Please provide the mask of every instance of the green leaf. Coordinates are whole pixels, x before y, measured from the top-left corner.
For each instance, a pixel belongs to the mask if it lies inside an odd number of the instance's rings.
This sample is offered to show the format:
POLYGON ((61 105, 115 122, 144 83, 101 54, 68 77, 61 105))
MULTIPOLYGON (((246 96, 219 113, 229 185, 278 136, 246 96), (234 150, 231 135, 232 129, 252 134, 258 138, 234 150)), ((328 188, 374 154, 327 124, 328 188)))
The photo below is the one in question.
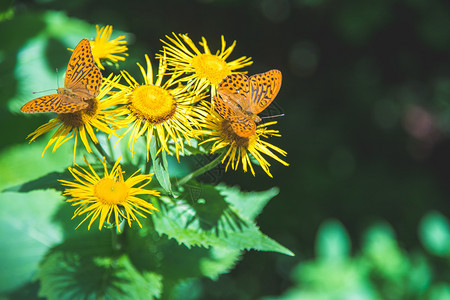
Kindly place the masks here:
MULTIPOLYGON (((68 17, 67 14, 61 11, 47 11, 44 18, 46 22, 47 26, 46 31, 48 36, 60 39, 62 40, 71 41, 69 47, 75 47, 78 42, 83 38, 88 37, 93 38, 96 36, 96 32, 95 27, 84 21, 79 19, 73 18, 68 17)), ((121 34, 115 29, 114 34, 121 34)))
POLYGON ((160 184, 168 193, 173 194, 172 189, 169 173, 168 169, 169 170, 165 151, 161 151, 161 152, 157 154, 158 148, 156 144, 155 137, 152 137, 150 144, 150 153, 152 161, 152 165, 157 179, 160 184))
MULTIPOLYGON (((126 252, 119 252, 112 242, 112 231, 104 228, 101 232, 95 228, 89 231, 85 225, 78 229, 66 228, 66 238, 64 242, 54 247, 42 262, 40 270, 37 276, 41 283, 41 289, 39 295, 52 299, 86 299, 93 298, 134 299, 152 299, 152 297, 159 297, 162 289, 162 276, 152 271, 139 270, 132 262, 126 252)), ((118 248, 126 249, 128 245, 124 243, 125 235, 117 235, 115 240, 122 246, 118 248)))
MULTIPOLYGON (((172 203, 170 198, 160 197, 163 202, 159 208, 160 212, 153 216, 156 231, 160 234, 165 234, 190 248, 194 246, 211 247, 218 247, 241 250, 248 250, 273 251, 293 256, 293 253, 262 233, 252 219, 240 213, 230 202, 238 201, 233 196, 227 197, 222 196, 219 189, 214 186, 197 183, 193 180, 185 185, 185 189, 181 196, 177 199, 177 203, 172 203)), ((240 193, 239 202, 250 202, 254 200, 257 193, 240 193)), ((268 195, 267 191, 261 193, 268 195)), ((247 207, 247 204, 240 207, 247 207)), ((237 195, 236 190, 233 195, 237 195)))
POLYGON ((189 278, 178 283, 170 290, 168 298, 166 295, 166 299, 173 299, 194 300, 201 299, 203 288, 201 280, 197 279, 189 278))
POLYGON ((219 275, 228 272, 235 264, 240 256, 240 251, 235 249, 226 249, 218 247, 211 247, 208 249, 200 247, 191 247, 190 249, 183 245, 178 244, 174 239, 170 240, 165 236, 160 236, 155 232, 150 219, 146 222, 143 222, 143 228, 134 227, 127 231, 125 237, 126 250, 132 263, 141 273, 150 272, 154 272, 160 274, 163 279, 164 293, 165 297, 172 293, 173 288, 187 279, 207 277, 215 280, 219 275))
MULTIPOLYGON (((128 257, 124 255, 118 258, 84 255, 76 251, 67 251, 57 250, 47 257, 42 264, 38 277, 41 282, 41 289, 38 295, 50 299, 150 299, 159 298, 162 289, 161 276, 152 272, 147 272, 141 273, 133 266, 128 257)), ((96 247, 99 243, 91 239, 91 248, 96 247)))
POLYGON ((430 288, 430 290, 428 294, 428 298, 427 299, 437 300, 446 299, 450 299, 450 284, 446 283, 438 283, 430 288))
POLYGON ((273 198, 279 194, 279 190, 276 186, 265 191, 259 192, 241 192, 238 186, 232 187, 228 187, 225 185, 220 185, 216 188, 226 197, 227 202, 231 203, 235 207, 239 214, 251 220, 253 220, 261 213, 263 209, 269 201, 273 198), (241 201, 241 199, 246 199, 245 201, 241 201))
POLYGON ((27 182, 19 185, 8 188, 3 191, 8 192, 29 192, 35 190, 55 189, 56 190, 62 191, 64 188, 58 180, 64 179, 65 180, 73 180, 73 177, 67 169, 65 172, 52 172, 36 179, 27 182))
MULTIPOLYGON (((411 256, 411 265, 405 277, 408 278, 408 288, 411 294, 415 294, 419 295, 424 293, 430 286, 433 277, 433 273, 425 255, 421 253, 413 253, 411 256)), ((398 277, 397 277, 399 281, 401 281, 400 285, 405 286, 405 283, 398 277)))
MULTIPOLYGON (((199 145, 199 140, 195 139, 191 139, 189 143, 187 141, 183 141, 184 152, 180 152, 180 156, 205 155, 210 153, 211 152, 202 145, 199 145)), ((169 150, 175 154, 176 148, 174 144, 173 141, 169 141, 168 144, 169 150)))
POLYGON ((429 212, 422 220, 420 224, 419 233, 422 242, 425 248, 430 252, 435 255, 442 256, 450 256, 450 224, 447 218, 438 212, 429 212))
POLYGON ((323 223, 320 227, 317 236, 316 245, 316 249, 318 257, 328 260, 333 261, 337 261, 342 260, 348 257, 350 252, 351 245, 350 244, 350 239, 345 229, 341 223, 335 220, 328 220, 323 223))
POLYGON ((59 148, 55 153, 47 152, 45 157, 41 158, 42 151, 48 141, 45 136, 42 139, 35 143, 18 145, 5 150, 0 155, 0 164, 2 167, 2 172, 0 172, 0 191, 7 187, 16 186, 16 190, 21 189, 17 186, 29 181, 35 180, 53 172, 61 172, 66 171, 67 167, 72 164, 73 156, 73 145, 69 142, 59 148))
MULTIPOLYGON (((313 261, 303 262, 296 267, 292 273, 294 280, 298 282, 299 291, 298 299, 377 299, 376 291, 371 285, 367 270, 363 264, 359 264, 356 260, 352 260, 347 258, 341 259, 335 261, 331 260, 327 261, 320 258, 313 261)), ((293 299, 288 296, 287 299, 293 299)), ((287 295, 291 294, 288 291, 287 295)))
POLYGON ((0 292, 9 291, 30 281, 38 269, 38 265, 44 255, 51 246, 60 242, 62 238, 62 233, 53 221, 53 216, 62 202, 62 198, 60 194, 54 191, 48 190, 46 191, 37 191, 25 194, 8 192, 0 194, 0 201, 2 208, 0 211, 0 235, 3 241, 0 245, 0 264, 3 270, 8 270, 0 273, 0 292))
POLYGON ((410 264, 406 255, 399 246, 396 241, 394 232, 388 223, 381 223, 371 227, 365 235, 364 240, 363 251, 365 258, 367 258, 373 269, 382 274, 386 278, 393 280, 397 278, 402 278, 402 276, 407 276, 410 268, 410 264))

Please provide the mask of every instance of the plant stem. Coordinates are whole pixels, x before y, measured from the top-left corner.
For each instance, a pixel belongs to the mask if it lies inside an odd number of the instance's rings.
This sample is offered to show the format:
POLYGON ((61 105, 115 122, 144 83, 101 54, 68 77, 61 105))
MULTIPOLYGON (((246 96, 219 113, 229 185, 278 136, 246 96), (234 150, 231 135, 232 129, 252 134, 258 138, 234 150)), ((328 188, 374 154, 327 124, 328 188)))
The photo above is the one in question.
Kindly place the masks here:
POLYGON ((107 141, 108 148, 109 152, 111 155, 111 160, 114 161, 115 161, 113 148, 111 138, 108 138, 107 141))
MULTIPOLYGON (((146 155, 145 171, 144 174, 149 174, 152 163, 156 160, 156 153, 154 158, 153 155, 149 160, 149 153, 147 152, 146 155)), ((151 151, 152 147, 156 142, 156 146, 160 145, 159 144, 157 139, 153 136, 150 142, 150 150, 148 147, 147 150, 148 151, 151 151)), ((148 137, 148 132, 146 132, 145 134, 146 140, 148 137)))
POLYGON ((119 251, 121 248, 121 246, 118 240, 118 230, 117 223, 112 229, 111 227, 112 241, 112 246, 114 251, 119 251))
POLYGON ((223 151, 222 153, 209 163, 184 177, 181 180, 177 181, 177 186, 179 186, 183 185, 192 179, 207 172, 215 167, 219 164, 226 153, 226 151, 223 151))
MULTIPOLYGON (((112 237, 112 247, 114 251, 118 251, 122 250, 124 242, 125 242, 124 238, 127 232, 126 219, 122 219, 122 221, 117 224, 116 222, 111 229, 112 237)), ((123 210, 122 207, 121 210, 123 210)))
POLYGON ((91 140, 93 143, 95 147, 102 156, 105 157, 106 161, 110 164, 113 165, 114 163, 103 148, 102 147, 100 144, 101 143, 96 143, 92 141, 92 138, 91 140))
POLYGON ((144 174, 149 174, 151 166, 152 165, 151 160, 147 160, 145 164, 145 170, 144 174))

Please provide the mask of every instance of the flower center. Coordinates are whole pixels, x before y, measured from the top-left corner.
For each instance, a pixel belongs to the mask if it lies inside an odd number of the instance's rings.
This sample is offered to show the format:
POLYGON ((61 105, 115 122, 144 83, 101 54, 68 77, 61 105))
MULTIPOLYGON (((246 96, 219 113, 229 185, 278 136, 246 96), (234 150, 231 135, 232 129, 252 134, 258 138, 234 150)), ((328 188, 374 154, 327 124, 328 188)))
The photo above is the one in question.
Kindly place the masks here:
POLYGON ((57 118, 68 127, 82 127, 87 123, 93 118, 97 116, 99 102, 98 104, 98 99, 94 98, 93 99, 85 100, 88 103, 88 107, 79 111, 72 113, 60 113, 57 118))
POLYGON ((220 134, 223 140, 224 140, 231 143, 231 142, 235 142, 238 147, 242 147, 246 149, 248 149, 250 140, 251 137, 246 138, 240 136, 235 133, 233 129, 229 120, 224 119, 220 124, 220 134))
POLYGON ((223 79, 231 73, 226 62, 222 59, 215 55, 207 54, 201 54, 194 57, 191 64, 195 69, 196 73, 199 78, 205 78, 209 80, 212 84, 217 86, 223 79))
POLYGON ((104 178, 97 182, 94 186, 94 194, 102 204, 109 205, 114 205, 123 204, 127 202, 128 195, 129 191, 129 187, 123 182, 115 180, 111 178, 104 178))
POLYGON ((130 100, 129 108, 135 115, 141 119, 144 119, 154 124, 159 124, 171 118, 174 114, 177 108, 177 104, 174 98, 167 90, 157 86, 151 85, 143 85, 137 87, 130 96, 130 100))

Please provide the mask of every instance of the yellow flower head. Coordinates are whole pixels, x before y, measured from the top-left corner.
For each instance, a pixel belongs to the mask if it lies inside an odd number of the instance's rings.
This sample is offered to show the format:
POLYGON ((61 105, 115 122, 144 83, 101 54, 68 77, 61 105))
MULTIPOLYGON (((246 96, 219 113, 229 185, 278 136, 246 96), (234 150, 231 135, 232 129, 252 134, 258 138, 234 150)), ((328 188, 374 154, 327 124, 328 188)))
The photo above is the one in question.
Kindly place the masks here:
POLYGON ((177 159, 179 155, 179 150, 184 151, 183 143, 193 137, 193 127, 197 126, 196 120, 193 116, 194 111, 191 104, 200 100, 203 96, 194 94, 187 92, 185 88, 179 87, 174 82, 174 77, 170 77, 167 81, 163 83, 163 77, 165 77, 166 66, 164 58, 160 60, 158 73, 154 82, 152 66, 148 57, 146 54, 147 71, 138 63, 141 72, 144 79, 144 84, 139 84, 128 72, 123 71, 124 78, 129 85, 116 85, 120 90, 124 105, 118 109, 118 115, 125 116, 124 122, 130 126, 121 137, 130 133, 129 141, 128 145, 131 152, 134 153, 134 146, 140 136, 146 135, 147 160, 149 157, 149 150, 151 139, 156 137, 159 147, 158 151, 165 151, 169 154, 171 154, 168 147, 169 140, 174 143, 177 159))
POLYGON ((97 33, 96 37, 94 41, 90 41, 92 52, 94 59, 97 65, 100 69, 105 70, 100 60, 107 60, 113 63, 117 63, 119 61, 125 61, 125 56, 129 55, 125 53, 128 49, 125 45, 128 43, 124 40, 126 36, 120 36, 112 40, 109 40, 111 36, 113 28, 109 25, 100 28, 96 24, 96 29, 97 33), (123 56, 115 55, 117 54, 125 55, 123 56))
POLYGON ((159 196, 159 192, 143 189, 151 180, 151 174, 137 174, 139 170, 134 173, 125 181, 123 177, 123 172, 119 164, 120 158, 116 161, 110 173, 108 171, 105 158, 102 162, 104 173, 103 177, 99 176, 85 158, 84 159, 89 171, 75 164, 76 168, 69 167, 69 170, 75 179, 74 181, 59 180, 66 188, 63 195, 73 197, 65 201, 72 203, 72 206, 79 206, 75 211, 72 219, 80 215, 87 213, 87 215, 77 227, 77 228, 85 221, 90 218, 88 229, 99 216, 99 230, 101 230, 106 221, 108 223, 120 224, 120 219, 122 218, 127 220, 130 227, 132 221, 136 221, 142 229, 141 224, 137 218, 136 214, 146 218, 143 213, 151 214, 157 210, 152 204, 135 196, 138 195, 148 195, 159 196), (110 220, 113 213, 114 219, 110 220))
POLYGON ((212 54, 207 44, 206 39, 202 37, 202 42, 198 43, 204 48, 202 53, 190 38, 185 34, 181 34, 177 35, 173 33, 174 38, 166 36, 169 42, 162 40, 165 45, 163 51, 164 55, 167 55, 167 62, 171 72, 178 75, 187 74, 187 76, 182 77, 181 80, 187 83, 187 87, 191 87, 196 91, 203 91, 209 87, 211 88, 211 95, 216 95, 216 89, 221 80, 236 70, 252 64, 251 58, 243 57, 227 63, 226 60, 232 52, 236 44, 235 40, 230 47, 226 48, 225 38, 221 35, 221 40, 222 44, 221 49, 214 54, 212 54))
POLYGON ((53 145, 52 153, 63 144, 75 136, 74 149, 74 161, 79 136, 88 153, 92 152, 88 139, 89 138, 95 143, 99 143, 94 131, 101 131, 110 135, 115 134, 114 131, 121 126, 121 121, 114 116, 114 111, 109 109, 113 106, 117 104, 117 100, 114 96, 101 99, 109 94, 115 83, 120 80, 120 76, 117 76, 111 80, 105 80, 102 85, 99 95, 95 98, 87 100, 88 104, 88 108, 72 113, 60 113, 56 118, 52 119, 47 123, 42 125, 26 137, 30 139, 30 143, 40 136, 56 128, 57 129, 48 142, 42 153, 43 157, 48 148, 53 145))
POLYGON ((212 143, 211 148, 211 154, 220 151, 226 151, 222 160, 222 164, 226 162, 226 172, 230 165, 233 170, 236 170, 241 162, 244 173, 249 168, 254 177, 255 175, 251 160, 250 155, 255 159, 266 173, 271 177, 272 176, 269 170, 270 165, 262 155, 265 154, 286 166, 290 165, 278 157, 274 152, 286 156, 287 153, 283 150, 262 139, 272 136, 281 136, 277 130, 271 130, 266 127, 276 124, 277 121, 260 124, 253 135, 247 138, 241 137, 236 134, 231 126, 230 121, 222 118, 215 110, 211 110, 210 103, 202 103, 198 111, 201 116, 200 123, 203 129, 196 132, 206 139, 201 143, 212 143))

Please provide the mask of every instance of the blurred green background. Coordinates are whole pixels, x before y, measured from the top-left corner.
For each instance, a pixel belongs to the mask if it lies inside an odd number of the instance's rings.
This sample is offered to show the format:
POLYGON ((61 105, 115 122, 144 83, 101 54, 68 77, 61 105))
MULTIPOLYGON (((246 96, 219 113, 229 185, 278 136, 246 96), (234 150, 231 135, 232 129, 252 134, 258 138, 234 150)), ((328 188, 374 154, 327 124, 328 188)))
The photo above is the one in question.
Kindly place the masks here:
MULTIPOLYGON (((283 83, 280 93, 266 114, 285 113, 277 122, 282 136, 269 141, 288 152, 289 168, 271 160, 273 180, 258 169, 256 178, 241 171, 224 173, 220 179, 231 185, 239 185, 244 190, 264 190, 277 185, 281 193, 272 200, 258 219, 261 230, 294 252, 295 257, 263 252, 248 252, 234 270, 215 281, 202 280, 192 298, 253 299, 272 297, 296 299, 401 299, 449 299, 450 295, 450 231, 447 217, 450 212, 450 139, 450 3, 444 0, 348 1, 314 0, 278 0, 116 1, 41 1, 3 2, 1 9, 0 36, 0 125, 2 129, 1 152, 9 153, 27 145, 25 137, 50 117, 46 115, 25 116, 19 112, 20 106, 33 98, 31 92, 55 87, 57 77, 52 70, 66 66, 68 56, 64 49, 79 40, 78 35, 95 36, 95 24, 113 25, 114 29, 126 34, 129 45, 129 58, 119 66, 134 73, 136 62, 143 63, 145 53, 151 57, 163 47, 159 39, 172 33, 187 33, 196 42, 205 37, 212 52, 220 48, 220 34, 230 44, 236 39, 237 45, 230 59, 251 55, 255 64, 246 69, 251 75, 275 68, 283 72, 283 83), (43 35, 51 38, 46 47, 35 53, 30 45, 37 46, 43 35), (41 76, 45 71, 50 80, 43 83, 41 76)), ((44 159, 50 160, 53 154, 47 153, 44 159)), ((26 176, 18 172, 10 177, 26 176)), ((3 159, 1 169, 9 163, 3 159)))

